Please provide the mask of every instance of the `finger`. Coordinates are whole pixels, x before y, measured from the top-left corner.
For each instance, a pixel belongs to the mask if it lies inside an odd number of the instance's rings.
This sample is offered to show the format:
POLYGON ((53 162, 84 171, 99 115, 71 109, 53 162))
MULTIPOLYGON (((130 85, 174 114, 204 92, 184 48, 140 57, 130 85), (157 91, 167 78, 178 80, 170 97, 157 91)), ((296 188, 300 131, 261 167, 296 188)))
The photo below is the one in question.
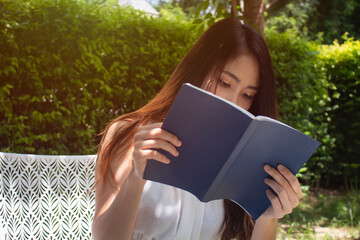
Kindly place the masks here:
POLYGON ((288 181, 286 177, 281 174, 278 170, 268 165, 265 165, 264 169, 269 175, 273 177, 275 181, 283 187, 284 187, 288 194, 289 199, 293 204, 291 205, 297 206, 298 202, 298 198, 297 195, 288 181))
POLYGON ((158 123, 154 123, 145 125, 140 125, 139 130, 140 128, 146 130, 154 128, 161 128, 163 124, 162 122, 156 122, 158 123))
POLYGON ((144 134, 152 129, 157 128, 161 128, 162 124, 163 123, 155 123, 153 124, 145 125, 141 125, 139 126, 137 134, 140 136, 143 136, 144 134))
POLYGON ((271 203, 274 213, 276 213, 276 214, 278 218, 281 218, 285 215, 281 213, 283 212, 282 207, 280 201, 276 195, 269 189, 267 189, 266 192, 267 196, 269 199, 271 203))
POLYGON ((286 191, 284 187, 283 187, 273 179, 266 178, 264 181, 269 187, 271 187, 277 195, 282 207, 283 213, 284 211, 287 215, 288 214, 292 212, 292 208, 290 202, 290 200, 286 191))
POLYGON ((302 192, 300 184, 298 180, 294 174, 287 168, 284 166, 280 164, 278 167, 278 169, 282 175, 286 178, 293 190, 296 194, 298 199, 302 198, 302 192))
POLYGON ((157 128, 161 128, 163 123, 162 122, 158 122, 158 123, 149 124, 145 125, 140 125, 138 129, 138 133, 142 134, 141 135, 152 129, 157 128))
POLYGON ((174 156, 176 157, 180 154, 179 153, 175 147, 173 145, 166 141, 161 139, 155 139, 157 140, 151 139, 150 140, 140 141, 134 143, 134 148, 145 150, 146 149, 162 149, 168 152, 174 156))
POLYGON ((145 160, 152 159, 161 162, 165 164, 169 164, 170 162, 170 160, 165 156, 159 152, 155 150, 143 150, 139 151, 140 158, 147 159, 145 160))
POLYGON ((135 133, 134 140, 136 141, 144 139, 161 139, 169 142, 175 146, 179 147, 180 145, 181 147, 181 142, 177 137, 177 136, 161 128, 149 128, 151 129, 139 131, 136 135, 135 133))

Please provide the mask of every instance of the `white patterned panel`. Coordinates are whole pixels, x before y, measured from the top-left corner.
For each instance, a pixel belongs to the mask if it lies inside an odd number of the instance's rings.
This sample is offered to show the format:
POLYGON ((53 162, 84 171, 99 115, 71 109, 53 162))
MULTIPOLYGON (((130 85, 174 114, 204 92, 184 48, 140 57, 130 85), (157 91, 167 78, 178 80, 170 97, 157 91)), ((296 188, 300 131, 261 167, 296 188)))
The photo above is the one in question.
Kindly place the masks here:
POLYGON ((91 227, 95 206, 95 196, 94 191, 89 191, 94 185, 94 172, 96 155, 70 156, 30 155, 21 154, 0 153, 0 239, 65 239, 91 239, 91 227))

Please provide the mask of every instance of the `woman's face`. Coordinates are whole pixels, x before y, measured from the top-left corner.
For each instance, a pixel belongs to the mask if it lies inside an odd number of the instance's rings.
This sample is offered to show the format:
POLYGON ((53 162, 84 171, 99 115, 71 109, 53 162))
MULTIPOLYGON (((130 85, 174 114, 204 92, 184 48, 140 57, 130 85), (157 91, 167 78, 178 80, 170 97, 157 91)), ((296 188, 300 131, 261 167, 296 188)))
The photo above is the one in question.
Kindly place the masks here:
MULTIPOLYGON (((259 87, 259 69, 258 64, 256 60, 252 55, 246 54, 247 55, 242 55, 226 63, 226 64, 220 76, 217 86, 215 94, 230 101, 247 110, 250 108, 254 97, 259 87)), ((216 81, 211 84, 210 91, 214 93, 216 81)), ((206 84, 209 84, 210 80, 202 84, 202 88, 205 88, 206 84)))

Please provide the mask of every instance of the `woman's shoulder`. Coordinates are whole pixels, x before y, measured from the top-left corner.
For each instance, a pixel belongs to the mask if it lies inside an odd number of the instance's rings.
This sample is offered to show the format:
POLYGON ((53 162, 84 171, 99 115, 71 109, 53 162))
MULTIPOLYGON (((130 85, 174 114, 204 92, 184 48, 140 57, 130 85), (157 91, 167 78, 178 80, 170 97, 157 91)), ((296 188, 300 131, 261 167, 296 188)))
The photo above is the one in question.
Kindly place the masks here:
POLYGON ((131 121, 125 120, 121 120, 117 121, 114 121, 108 125, 108 126, 105 132, 105 138, 114 136, 117 131, 122 128, 126 126, 131 121))
POLYGON ((103 133, 103 138, 102 145, 106 145, 112 141, 122 129, 129 127, 132 127, 128 124, 132 124, 130 120, 125 120, 121 119, 121 120, 111 122, 106 128, 104 132, 103 133))
POLYGON ((120 130, 120 129, 128 126, 129 127, 137 127, 141 126, 148 125, 158 122, 157 120, 151 119, 144 121, 137 121, 133 119, 119 119, 121 120, 114 121, 108 125, 107 130, 106 128, 105 133, 106 137, 110 137, 114 136, 116 132, 120 130), (136 122, 140 124, 135 124, 135 126, 131 123, 133 123, 136 122))
POLYGON ((116 143, 118 137, 119 131, 129 123, 129 121, 124 120, 114 121, 108 125, 103 134, 103 138, 100 149, 101 157, 104 149, 109 152, 109 151, 108 147, 117 149, 110 152, 113 152, 104 156, 108 159, 106 160, 109 164, 109 167, 114 174, 115 178, 120 182, 123 182, 118 179, 123 179, 124 171, 127 172, 132 168, 132 152, 133 148, 130 142, 128 146, 127 144, 120 144, 120 145, 116 143))

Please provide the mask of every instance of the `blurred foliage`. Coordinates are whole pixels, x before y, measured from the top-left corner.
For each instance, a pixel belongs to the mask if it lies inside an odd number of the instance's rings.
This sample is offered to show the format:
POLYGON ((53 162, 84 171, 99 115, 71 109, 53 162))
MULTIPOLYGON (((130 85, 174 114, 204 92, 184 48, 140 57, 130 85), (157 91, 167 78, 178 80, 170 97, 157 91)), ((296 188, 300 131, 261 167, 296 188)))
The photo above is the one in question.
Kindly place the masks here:
POLYGON ((323 43, 331 45, 334 39, 338 39, 339 43, 343 41, 342 36, 345 32, 348 32, 349 36, 359 40, 360 36, 360 2, 356 0, 351 0, 347 1, 337 0, 277 0, 277 2, 283 3, 275 8, 271 8, 265 13, 266 19, 266 26, 269 28, 276 28, 278 32, 284 32, 290 29, 295 30, 298 34, 311 40, 319 40, 323 43))
POLYGON ((346 33, 342 38, 344 43, 340 44, 336 41, 331 45, 323 45, 319 46, 320 52, 320 59, 324 64, 327 74, 328 79, 331 84, 329 91, 331 98, 331 108, 332 106, 331 116, 332 122, 330 130, 331 135, 336 138, 336 147, 331 153, 337 161, 331 166, 342 172, 342 179, 336 179, 344 182, 345 187, 355 189, 360 188, 360 111, 359 113, 360 105, 360 41, 354 41, 353 38, 348 38, 346 33))
POLYGON ((139 12, 76 0, 34 0, 30 1, 12 0, 0 2, 0 130, 0 151, 46 154, 83 154, 94 153, 97 142, 93 137, 105 127, 109 121, 117 116, 135 109, 143 105, 157 93, 178 63, 197 38, 190 30, 191 24, 187 22, 178 22, 169 18, 151 18, 144 16, 139 12))
POLYGON ((182 10, 183 14, 184 14, 189 18, 193 17, 198 5, 201 4, 202 4, 203 0, 159 0, 156 2, 158 2, 157 6, 155 6, 159 11, 164 8, 168 8, 170 7, 174 8, 178 8, 182 10))
MULTIPOLYGON (((331 44, 335 38, 342 42, 341 36, 347 31, 352 38, 359 39, 360 35, 360 1, 356 0, 349 0, 345 1, 341 0, 263 0, 266 20, 265 22, 268 28, 276 27, 278 32, 284 32, 290 29, 297 31, 300 36, 313 40, 320 40, 327 44, 331 44)), ((186 14, 190 18, 194 18, 195 23, 199 25, 199 32, 201 32, 217 20, 223 18, 229 17, 231 13, 231 7, 232 1, 228 0, 172 0, 168 1, 164 0, 159 0, 158 9, 170 5, 174 7, 180 7, 186 14)), ((239 18, 242 19, 244 14, 243 4, 245 0, 237 0, 239 18)))
POLYGON ((293 213, 285 216, 281 221, 283 223, 290 223, 288 224, 296 223, 300 225, 293 228, 298 229, 301 225, 305 225, 310 222, 320 226, 324 226, 333 225, 337 227, 349 226, 358 228, 360 225, 360 194, 356 191, 339 192, 329 193, 323 193, 320 191, 313 191, 309 193, 309 195, 304 197, 304 200, 300 204, 298 208, 294 209, 293 213))
POLYGON ((322 33, 323 41, 327 44, 331 44, 334 39, 338 39, 339 42, 343 41, 342 36, 345 32, 349 32, 349 37, 353 37, 356 39, 360 39, 360 1, 356 0, 345 0, 347 1, 339 0, 313 0, 314 4, 314 8, 313 11, 308 13, 309 18, 308 19, 307 24, 309 31, 309 35, 312 39, 316 38, 317 33, 322 33))
POLYGON ((265 22, 267 28, 272 29, 277 31, 275 32, 283 33, 290 30, 294 31, 300 36, 304 38, 308 36, 308 31, 307 24, 310 14, 315 14, 315 2, 317 1, 311 0, 300 0, 296 1, 285 1, 288 3, 284 5, 275 9, 269 9, 265 14, 266 19, 265 22))
POLYGON ((163 19, 168 20, 172 22, 180 22, 185 24, 189 22, 189 19, 180 7, 173 7, 170 5, 165 6, 159 10, 160 15, 163 19))

